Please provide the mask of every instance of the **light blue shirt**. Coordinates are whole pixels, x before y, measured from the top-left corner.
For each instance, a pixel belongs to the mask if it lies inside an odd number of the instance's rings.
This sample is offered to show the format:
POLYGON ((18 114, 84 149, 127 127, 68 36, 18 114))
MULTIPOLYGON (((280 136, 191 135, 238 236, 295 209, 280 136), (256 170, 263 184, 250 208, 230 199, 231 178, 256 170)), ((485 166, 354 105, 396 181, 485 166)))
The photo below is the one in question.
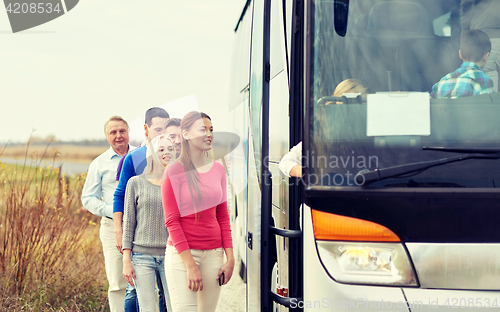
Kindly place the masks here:
MULTIPOLYGON (((117 186, 116 177, 117 168, 121 157, 110 147, 109 149, 94 159, 90 164, 85 184, 83 188, 81 200, 84 207, 94 215, 112 218, 113 216, 113 198, 115 190, 117 186)), ((133 149, 133 147, 129 145, 129 150, 133 149)))

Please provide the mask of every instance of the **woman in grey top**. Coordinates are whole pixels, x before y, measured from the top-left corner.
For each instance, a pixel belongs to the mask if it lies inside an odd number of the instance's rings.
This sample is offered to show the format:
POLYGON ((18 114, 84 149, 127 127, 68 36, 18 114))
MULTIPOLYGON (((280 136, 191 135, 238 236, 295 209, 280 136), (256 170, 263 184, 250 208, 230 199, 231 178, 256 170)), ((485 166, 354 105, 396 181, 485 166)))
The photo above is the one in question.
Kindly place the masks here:
POLYGON ((164 216, 162 204, 161 185, 166 166, 175 159, 175 149, 173 143, 164 135, 159 135, 148 144, 146 155, 147 164, 143 174, 132 178, 128 181, 126 189, 124 207, 123 242, 123 274, 128 283, 136 288, 140 312, 155 311, 156 301, 156 294, 155 289, 157 272, 160 277, 163 287, 167 311, 171 311, 171 307, 164 267, 164 259, 168 233, 164 223, 164 216))

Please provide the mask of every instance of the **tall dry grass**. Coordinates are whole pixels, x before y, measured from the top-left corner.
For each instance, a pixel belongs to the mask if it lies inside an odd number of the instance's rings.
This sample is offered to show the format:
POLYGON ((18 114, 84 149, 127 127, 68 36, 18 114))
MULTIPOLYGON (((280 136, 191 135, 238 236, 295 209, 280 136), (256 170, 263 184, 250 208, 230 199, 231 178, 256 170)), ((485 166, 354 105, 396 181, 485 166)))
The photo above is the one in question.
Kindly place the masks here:
POLYGON ((0 311, 108 311, 105 273, 96 217, 81 209, 80 199, 85 177, 84 175, 69 179, 61 175, 60 169, 42 164, 43 154, 28 155, 28 145, 24 157, 24 165, 7 165, 0 162, 0 311), (33 160, 38 164, 34 167, 28 166, 33 160))

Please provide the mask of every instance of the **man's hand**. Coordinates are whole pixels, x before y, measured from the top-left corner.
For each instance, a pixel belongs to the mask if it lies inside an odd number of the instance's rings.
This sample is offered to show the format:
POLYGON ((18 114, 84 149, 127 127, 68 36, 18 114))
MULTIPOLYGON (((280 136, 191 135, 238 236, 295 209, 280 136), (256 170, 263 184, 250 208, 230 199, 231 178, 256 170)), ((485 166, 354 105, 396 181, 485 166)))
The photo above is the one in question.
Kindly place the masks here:
POLYGON ((290 171, 289 175, 295 177, 302 177, 302 166, 298 165, 295 165, 290 171))
POLYGON ((123 245, 122 241, 123 237, 123 235, 122 231, 119 231, 115 229, 115 233, 116 245, 118 251, 123 254, 123 248, 122 250, 123 245))
POLYGON ((114 228, 115 238, 116 242, 116 246, 118 251, 123 254, 123 230, 122 226, 123 214, 122 212, 116 212, 113 214, 114 228))

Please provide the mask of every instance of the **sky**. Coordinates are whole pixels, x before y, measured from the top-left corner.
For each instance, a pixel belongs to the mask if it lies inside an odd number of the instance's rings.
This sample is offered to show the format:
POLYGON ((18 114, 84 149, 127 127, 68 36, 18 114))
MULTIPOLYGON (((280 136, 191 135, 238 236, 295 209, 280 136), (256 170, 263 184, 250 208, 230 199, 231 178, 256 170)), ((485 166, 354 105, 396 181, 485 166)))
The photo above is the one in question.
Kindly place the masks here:
POLYGON ((227 124, 230 77, 230 64, 234 35, 234 30, 246 0, 187 0, 137 1, 81 0, 75 8, 58 18, 36 27, 17 33, 12 33, 6 10, 0 10, 0 144, 8 141, 26 143, 33 129, 34 135, 41 138, 53 135, 60 141, 104 139, 104 122, 113 115, 120 115, 136 128, 131 130, 140 134, 142 116, 148 108, 155 106, 171 107, 171 117, 181 117, 183 113, 197 107, 211 116, 215 131, 230 130, 223 127, 227 124))

